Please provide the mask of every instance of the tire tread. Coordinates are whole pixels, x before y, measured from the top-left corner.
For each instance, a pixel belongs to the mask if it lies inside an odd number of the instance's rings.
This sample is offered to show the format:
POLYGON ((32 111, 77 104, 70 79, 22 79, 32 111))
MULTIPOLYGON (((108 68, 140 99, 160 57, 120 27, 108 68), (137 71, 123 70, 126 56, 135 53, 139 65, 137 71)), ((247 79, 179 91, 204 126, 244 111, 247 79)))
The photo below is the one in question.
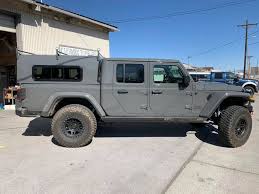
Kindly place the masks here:
MULTIPOLYGON (((241 114, 250 114, 248 110, 244 107, 236 105, 235 105, 227 107, 225 110, 224 109, 221 113, 221 116, 219 122, 219 134, 221 142, 229 147, 236 147, 240 146, 232 137, 231 135, 232 131, 231 132, 232 125, 237 116, 241 114)), ((243 145, 246 141, 245 139, 244 142, 240 143, 243 145)))
POLYGON ((81 147, 86 145, 90 143, 96 132, 97 127, 97 123, 96 118, 92 111, 86 107, 82 105, 76 104, 71 104, 66 106, 65 106, 58 111, 54 116, 52 120, 51 127, 52 133, 57 142, 61 145, 67 147, 81 147), (56 126, 55 126, 58 121, 63 114, 66 114, 66 112, 78 112, 85 116, 86 117, 88 117, 92 125, 89 130, 90 130, 90 135, 83 141, 79 142, 75 142, 72 144, 69 143, 69 144, 57 134, 56 126))

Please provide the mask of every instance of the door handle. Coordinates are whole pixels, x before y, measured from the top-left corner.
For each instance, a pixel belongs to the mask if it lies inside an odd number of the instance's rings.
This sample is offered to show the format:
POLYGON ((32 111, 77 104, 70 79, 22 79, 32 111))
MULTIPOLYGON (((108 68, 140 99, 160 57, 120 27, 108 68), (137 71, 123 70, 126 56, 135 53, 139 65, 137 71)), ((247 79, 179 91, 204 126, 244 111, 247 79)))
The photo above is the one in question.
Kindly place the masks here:
POLYGON ((116 92, 119 94, 127 94, 129 92, 127 90, 123 89, 119 90, 116 92))
POLYGON ((152 90, 152 94, 162 94, 162 91, 160 90, 152 90))
POLYGON ((193 95, 191 91, 186 91, 186 95, 192 96, 193 95))
POLYGON ((142 105, 141 104, 140 109, 148 110, 148 106, 146 105, 142 105))

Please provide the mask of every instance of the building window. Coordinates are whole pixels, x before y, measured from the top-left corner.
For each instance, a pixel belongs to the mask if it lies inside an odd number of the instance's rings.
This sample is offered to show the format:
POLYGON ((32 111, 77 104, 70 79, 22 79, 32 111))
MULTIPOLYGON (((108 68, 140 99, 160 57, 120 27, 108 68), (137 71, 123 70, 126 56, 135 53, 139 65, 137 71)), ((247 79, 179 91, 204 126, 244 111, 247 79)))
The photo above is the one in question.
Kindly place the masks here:
POLYGON ((41 65, 37 65, 32 67, 32 76, 35 81, 78 81, 78 82, 82 80, 82 70, 80 67, 74 66, 51 66, 45 65, 47 66, 41 65))
POLYGON ((183 74, 181 70, 178 66, 174 65, 155 65, 153 69, 153 79, 154 83, 178 83, 183 80, 183 74))
POLYGON ((122 83, 143 83, 144 81, 144 65, 142 64, 118 64, 116 70, 116 78, 117 82, 122 83))

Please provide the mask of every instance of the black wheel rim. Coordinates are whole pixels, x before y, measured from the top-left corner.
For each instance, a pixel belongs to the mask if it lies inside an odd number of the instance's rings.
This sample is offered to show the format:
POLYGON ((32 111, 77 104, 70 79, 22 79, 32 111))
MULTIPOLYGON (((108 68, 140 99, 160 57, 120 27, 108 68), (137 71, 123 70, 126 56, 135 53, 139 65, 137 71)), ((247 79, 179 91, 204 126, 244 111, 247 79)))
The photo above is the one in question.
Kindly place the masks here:
POLYGON ((73 138, 80 136, 83 133, 84 129, 83 125, 81 121, 75 118, 69 118, 65 120, 63 124, 63 131, 62 129, 63 133, 68 137, 73 138))
POLYGON ((245 119, 240 119, 235 130, 235 133, 238 138, 239 138, 243 137, 247 129, 247 123, 245 119))
POLYGON ((253 97, 254 93, 254 92, 252 88, 248 88, 246 89, 253 97))

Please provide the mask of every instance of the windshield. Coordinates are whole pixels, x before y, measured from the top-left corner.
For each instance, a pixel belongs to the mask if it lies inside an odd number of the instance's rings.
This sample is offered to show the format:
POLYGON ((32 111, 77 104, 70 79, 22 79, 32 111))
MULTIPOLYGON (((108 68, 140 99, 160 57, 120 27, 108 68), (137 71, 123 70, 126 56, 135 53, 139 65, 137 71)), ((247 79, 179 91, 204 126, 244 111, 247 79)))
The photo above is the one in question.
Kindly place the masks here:
POLYGON ((226 74, 226 79, 235 79, 236 77, 234 73, 230 72, 226 74))

